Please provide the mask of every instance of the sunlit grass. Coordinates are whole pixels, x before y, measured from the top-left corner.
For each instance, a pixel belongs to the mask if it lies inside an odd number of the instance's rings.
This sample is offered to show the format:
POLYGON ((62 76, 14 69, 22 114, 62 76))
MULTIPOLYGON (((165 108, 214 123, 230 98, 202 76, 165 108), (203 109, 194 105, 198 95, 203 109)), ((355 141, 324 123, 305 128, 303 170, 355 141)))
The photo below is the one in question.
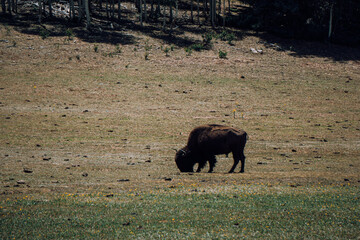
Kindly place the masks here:
POLYGON ((99 192, 91 194, 76 194, 68 193, 58 194, 50 198, 43 198, 37 199, 31 196, 25 196, 15 199, 5 199, 1 201, 1 237, 5 239, 14 238, 46 238, 50 239, 59 238, 105 238, 109 239, 116 238, 128 239, 139 238, 192 239, 215 238, 232 239, 242 237, 251 239, 255 238, 286 239, 290 238, 343 239, 354 239, 358 236, 360 224, 359 192, 356 187, 336 186, 338 187, 313 186, 294 189, 289 187, 254 185, 244 185, 228 187, 203 188, 193 184, 189 185, 179 184, 177 186, 144 192, 133 189, 120 193, 107 193, 99 192))

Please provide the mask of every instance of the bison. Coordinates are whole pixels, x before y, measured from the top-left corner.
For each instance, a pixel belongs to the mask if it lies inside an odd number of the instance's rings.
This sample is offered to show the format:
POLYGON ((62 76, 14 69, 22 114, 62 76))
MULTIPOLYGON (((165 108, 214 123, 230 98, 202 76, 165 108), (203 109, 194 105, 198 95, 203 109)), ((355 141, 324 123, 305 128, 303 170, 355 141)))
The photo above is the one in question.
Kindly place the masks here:
POLYGON ((233 154, 234 163, 229 173, 235 172, 234 171, 240 160, 241 160, 241 168, 240 173, 244 172, 245 162, 244 148, 248 137, 245 131, 225 126, 212 124, 210 125, 205 125, 194 128, 189 136, 187 145, 176 152, 175 161, 177 166, 181 172, 193 172, 193 168, 196 163, 198 163, 197 172, 200 172, 208 160, 210 167, 208 172, 212 172, 216 163, 216 159, 215 155, 224 154, 228 155, 231 151, 233 154))

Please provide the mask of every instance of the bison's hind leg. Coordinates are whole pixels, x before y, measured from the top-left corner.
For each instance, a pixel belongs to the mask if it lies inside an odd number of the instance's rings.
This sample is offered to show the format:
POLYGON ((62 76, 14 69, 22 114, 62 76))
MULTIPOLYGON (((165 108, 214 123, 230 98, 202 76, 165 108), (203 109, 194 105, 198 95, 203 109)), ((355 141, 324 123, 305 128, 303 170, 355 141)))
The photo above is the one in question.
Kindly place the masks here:
POLYGON ((233 152, 233 155, 234 163, 232 167, 229 172, 229 173, 233 173, 239 162, 241 157, 240 158, 240 154, 237 154, 233 152))
POLYGON ((245 155, 242 153, 240 156, 241 164, 241 168, 240 173, 243 173, 244 172, 245 164, 245 155))

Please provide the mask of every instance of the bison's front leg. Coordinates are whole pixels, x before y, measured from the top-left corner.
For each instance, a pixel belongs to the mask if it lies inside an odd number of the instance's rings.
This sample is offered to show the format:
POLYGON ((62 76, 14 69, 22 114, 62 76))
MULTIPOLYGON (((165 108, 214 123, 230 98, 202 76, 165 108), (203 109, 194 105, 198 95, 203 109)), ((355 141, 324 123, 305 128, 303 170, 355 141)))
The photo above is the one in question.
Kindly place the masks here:
POLYGON ((206 164, 206 159, 202 157, 201 158, 199 162, 198 167, 196 172, 200 172, 202 168, 204 168, 206 164))
POLYGON ((213 156, 211 156, 208 158, 209 160, 208 159, 210 167, 208 172, 210 173, 213 172, 213 167, 214 169, 216 162, 216 158, 214 154, 213 156))

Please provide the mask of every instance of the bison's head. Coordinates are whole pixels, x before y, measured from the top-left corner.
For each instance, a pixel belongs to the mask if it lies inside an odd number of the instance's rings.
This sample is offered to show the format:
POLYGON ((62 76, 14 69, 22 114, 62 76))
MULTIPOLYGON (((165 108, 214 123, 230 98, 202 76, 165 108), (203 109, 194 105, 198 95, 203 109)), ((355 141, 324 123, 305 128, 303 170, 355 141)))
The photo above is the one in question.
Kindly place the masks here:
POLYGON ((195 164, 193 160, 192 159, 190 151, 185 148, 183 148, 176 152, 175 161, 177 165, 177 166, 181 172, 193 172, 193 168, 195 164))

